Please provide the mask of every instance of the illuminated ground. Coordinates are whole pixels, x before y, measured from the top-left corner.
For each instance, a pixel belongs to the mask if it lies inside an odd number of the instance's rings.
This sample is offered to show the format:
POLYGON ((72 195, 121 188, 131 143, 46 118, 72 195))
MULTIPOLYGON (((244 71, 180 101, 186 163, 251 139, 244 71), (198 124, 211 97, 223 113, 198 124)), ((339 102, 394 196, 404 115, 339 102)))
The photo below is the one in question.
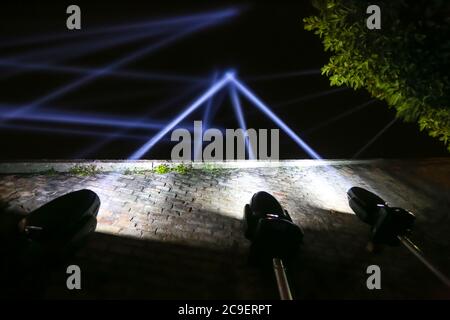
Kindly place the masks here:
MULTIPOLYGON (((392 205, 405 207, 417 214, 417 227, 412 237, 444 272, 450 272, 450 201, 450 159, 432 159, 419 161, 393 161, 331 162, 332 166, 319 165, 313 161, 279 162, 268 166, 244 168, 245 163, 237 163, 221 169, 202 168, 191 170, 184 174, 172 172, 163 174, 135 169, 120 173, 103 172, 82 176, 71 173, 48 172, 21 174, 4 173, 15 167, 19 171, 46 171, 52 163, 0 165, 0 206, 3 218, 12 212, 27 212, 56 197, 72 190, 88 188, 98 193, 102 202, 99 214, 97 231, 73 261, 83 269, 83 290, 71 293, 65 289, 65 274, 60 270, 53 271, 41 291, 46 297, 130 298, 278 298, 271 277, 246 264, 248 245, 242 234, 242 209, 254 192, 264 190, 273 193, 287 209, 295 221, 303 226, 306 236, 296 264, 290 267, 290 275, 296 298, 433 298, 446 297, 445 288, 403 248, 388 248, 378 256, 365 251, 368 230, 351 212, 346 199, 346 191, 350 186, 359 185, 376 192, 392 205), (382 291, 369 291, 366 287, 366 267, 371 264, 379 264, 382 271, 382 291)), ((117 161, 113 166, 119 167, 124 165, 117 161)), ((62 166, 70 171, 69 165, 62 166)))

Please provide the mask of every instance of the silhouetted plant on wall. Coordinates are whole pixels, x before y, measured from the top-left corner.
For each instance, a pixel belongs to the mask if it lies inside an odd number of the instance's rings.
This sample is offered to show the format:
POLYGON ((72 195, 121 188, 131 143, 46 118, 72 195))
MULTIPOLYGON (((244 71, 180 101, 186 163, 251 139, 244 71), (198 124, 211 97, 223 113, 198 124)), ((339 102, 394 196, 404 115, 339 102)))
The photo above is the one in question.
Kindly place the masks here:
POLYGON ((385 0, 368 2, 359 0, 313 0, 313 4, 318 10, 317 15, 304 18, 305 29, 312 31, 322 39, 325 50, 332 53, 329 61, 322 69, 322 73, 329 77, 331 85, 341 86, 346 85, 355 89, 364 88, 375 98, 386 101, 389 106, 397 109, 397 116, 409 122, 416 121, 421 130, 426 130, 429 135, 443 141, 449 151, 450 126, 450 3, 445 0, 419 0, 415 1, 397 0, 385 0), (366 20, 370 15, 365 12, 370 3, 378 5, 381 10, 381 29, 367 29, 366 20))

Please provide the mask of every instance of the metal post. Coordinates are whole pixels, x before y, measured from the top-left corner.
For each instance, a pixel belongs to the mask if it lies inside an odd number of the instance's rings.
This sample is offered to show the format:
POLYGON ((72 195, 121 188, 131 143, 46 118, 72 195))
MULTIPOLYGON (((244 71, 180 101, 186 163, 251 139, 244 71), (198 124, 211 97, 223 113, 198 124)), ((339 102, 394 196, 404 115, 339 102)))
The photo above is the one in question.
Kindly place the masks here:
POLYGON ((424 265, 442 281, 446 286, 450 288, 450 280, 439 270, 428 261, 425 257, 421 250, 408 238, 404 236, 397 236, 397 237, 403 245, 421 261, 424 265))
POLYGON ((273 258, 273 267, 281 300, 293 300, 289 285, 282 260, 278 258, 273 258))

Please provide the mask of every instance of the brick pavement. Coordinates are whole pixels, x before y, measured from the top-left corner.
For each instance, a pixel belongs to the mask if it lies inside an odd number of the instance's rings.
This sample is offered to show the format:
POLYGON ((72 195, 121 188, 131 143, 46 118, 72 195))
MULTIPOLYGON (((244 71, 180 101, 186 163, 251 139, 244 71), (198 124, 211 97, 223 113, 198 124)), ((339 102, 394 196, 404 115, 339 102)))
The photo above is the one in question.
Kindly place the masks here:
POLYGON ((368 228, 358 221, 347 205, 346 190, 355 184, 373 190, 393 205, 407 208, 417 214, 417 226, 413 238, 444 271, 450 274, 450 198, 450 159, 438 159, 426 161, 394 161, 328 166, 305 166, 246 168, 229 168, 214 172, 197 168, 185 174, 174 173, 160 174, 155 173, 135 174, 101 173, 85 177, 65 173, 49 174, 0 174, 0 206, 2 218, 11 213, 26 213, 54 198, 70 191, 87 188, 97 192, 102 201, 96 232, 70 262, 78 264, 83 271, 83 290, 74 292, 65 289, 66 275, 60 267, 50 272, 40 294, 46 297, 86 298, 237 298, 278 298, 272 275, 248 265, 247 261, 248 243, 243 236, 242 227, 243 206, 255 191, 266 190, 275 195, 290 213, 294 221, 301 224, 305 231, 305 240, 297 259, 288 269, 295 297, 309 299, 340 298, 349 299, 450 298, 445 288, 410 254, 402 248, 386 248, 382 253, 373 254, 366 251, 368 228), (382 271, 382 291, 369 291, 366 287, 366 267, 371 264, 379 264, 382 271))

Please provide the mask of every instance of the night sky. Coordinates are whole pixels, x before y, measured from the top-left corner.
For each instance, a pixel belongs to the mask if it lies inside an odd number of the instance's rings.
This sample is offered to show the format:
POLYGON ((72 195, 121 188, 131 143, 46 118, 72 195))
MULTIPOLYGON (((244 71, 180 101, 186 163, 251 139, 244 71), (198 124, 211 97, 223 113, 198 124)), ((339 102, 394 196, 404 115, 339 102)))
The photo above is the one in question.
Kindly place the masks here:
MULTIPOLYGON (((84 46, 123 37, 124 33, 116 32, 93 36, 75 37, 69 36, 53 42, 44 41, 30 45, 7 45, 18 39, 38 37, 49 34, 85 32, 99 27, 123 25, 234 7, 240 10, 239 14, 221 23, 200 30, 123 66, 119 70, 186 76, 185 81, 171 81, 135 79, 131 77, 114 77, 106 75, 38 107, 36 111, 120 119, 144 119, 166 123, 208 88, 215 74, 221 75, 231 69, 284 121, 324 158, 350 158, 394 118, 395 113, 382 102, 374 101, 358 111, 327 125, 328 121, 372 99, 365 91, 330 87, 328 79, 317 72, 289 77, 276 77, 281 74, 319 70, 328 60, 329 54, 324 52, 320 39, 312 33, 304 30, 302 18, 315 13, 307 0, 298 5, 291 2, 266 4, 201 1, 182 2, 130 1, 123 2, 103 1, 78 2, 82 11, 82 31, 67 31, 65 10, 69 2, 16 1, 2 5, 0 25, 0 59, 15 59, 20 55, 68 45, 68 50, 55 55, 41 54, 20 62, 89 68, 102 68, 134 51, 161 40, 164 36, 144 38, 80 55, 73 54, 77 46, 84 46), (171 99, 178 100, 171 105, 164 105, 171 99)), ((118 127, 49 122, 15 117, 0 120, 0 159, 68 159, 72 158, 125 159, 157 132, 146 129, 123 130, 118 127), (115 138, 105 142, 103 134, 116 134, 115 138), (80 132, 97 133, 88 136, 80 132), (126 139, 121 134, 134 137, 126 139)), ((14 66, 0 65, 0 113, 26 105, 77 79, 81 75, 45 70, 22 70, 14 66)), ((405 124, 399 120, 372 145, 359 155, 360 158, 412 158, 448 156, 443 144, 419 131, 417 124, 405 124)), ((223 128, 239 128, 227 96, 219 93, 212 105, 213 118, 210 127, 223 128), (223 98, 221 106, 216 103, 223 98)), ((242 99, 247 125, 251 128, 276 128, 276 126, 249 103, 242 99)), ((286 135, 280 134, 280 158, 309 158, 306 154, 286 135)), ((143 158, 170 158, 171 142, 161 142, 143 158)), ((184 121, 192 125, 193 120, 202 120, 202 111, 197 111, 184 121)), ((136 33, 129 32, 130 38, 136 33)))

